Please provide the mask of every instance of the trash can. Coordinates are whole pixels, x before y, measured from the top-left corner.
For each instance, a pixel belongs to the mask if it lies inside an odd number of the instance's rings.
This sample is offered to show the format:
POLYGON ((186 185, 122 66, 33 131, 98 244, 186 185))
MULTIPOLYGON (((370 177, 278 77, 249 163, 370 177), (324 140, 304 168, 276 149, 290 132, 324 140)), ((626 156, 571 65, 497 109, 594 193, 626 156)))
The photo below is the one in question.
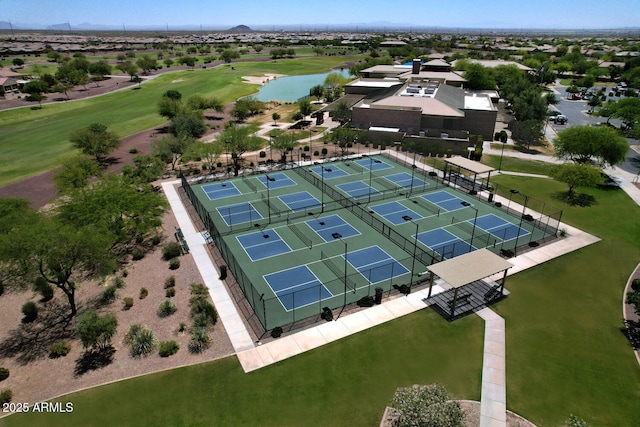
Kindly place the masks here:
POLYGON ((227 276, 227 266, 223 265, 221 265, 220 268, 220 275, 219 280, 225 280, 227 276))
POLYGON ((375 304, 379 305, 382 301, 383 289, 379 287, 376 287, 375 290, 375 295, 374 300, 375 304))

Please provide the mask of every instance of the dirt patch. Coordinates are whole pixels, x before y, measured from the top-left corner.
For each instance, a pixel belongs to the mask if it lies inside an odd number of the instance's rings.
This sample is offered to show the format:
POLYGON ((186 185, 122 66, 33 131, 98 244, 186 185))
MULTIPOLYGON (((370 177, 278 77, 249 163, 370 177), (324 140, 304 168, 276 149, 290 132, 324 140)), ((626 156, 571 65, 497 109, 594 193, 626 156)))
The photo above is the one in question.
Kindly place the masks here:
MULTIPOLYGON (((60 319, 60 313, 68 313, 66 300, 57 291, 54 299, 46 303, 38 302, 40 297, 32 292, 6 292, 0 298, 0 366, 10 369, 10 377, 2 382, 2 389, 12 389, 13 401, 33 403, 77 390, 147 373, 208 361, 233 354, 233 348, 222 324, 218 321, 211 333, 212 343, 209 349, 198 355, 189 354, 187 347, 189 334, 176 332, 180 323, 190 324, 189 312, 190 284, 203 282, 191 255, 182 256, 180 269, 174 271, 168 270, 168 262, 161 260, 161 251, 159 246, 141 260, 130 263, 124 267, 129 274, 124 278, 126 286, 119 290, 118 300, 109 305, 98 309, 101 314, 112 313, 118 317, 117 333, 112 340, 114 353, 103 355, 112 360, 105 366, 100 365, 101 360, 87 358, 79 341, 71 338, 75 321, 48 329, 40 320, 28 325, 21 323, 21 305, 27 301, 35 301, 41 308, 40 319, 47 317, 51 320, 60 319), (147 358, 136 359, 131 357, 123 340, 129 324, 142 323, 154 332, 160 341, 175 340, 180 346, 178 353, 168 358, 161 358, 156 351, 147 358), (176 277, 176 295, 171 299, 178 307, 177 313, 161 319, 156 313, 161 302, 166 300, 164 282, 171 274, 176 277), (59 339, 66 339, 71 345, 71 352, 65 357, 54 359, 48 358, 48 346, 59 339), (123 309, 123 297, 133 297, 134 305, 128 310, 123 309), (139 300, 141 287, 148 289, 148 297, 139 300)), ((77 296, 79 307, 86 308, 93 307, 106 286, 96 281, 88 281, 80 284, 77 296)), ((165 242, 173 238, 174 228, 177 224, 172 214, 168 213, 164 218, 164 227, 165 242)))

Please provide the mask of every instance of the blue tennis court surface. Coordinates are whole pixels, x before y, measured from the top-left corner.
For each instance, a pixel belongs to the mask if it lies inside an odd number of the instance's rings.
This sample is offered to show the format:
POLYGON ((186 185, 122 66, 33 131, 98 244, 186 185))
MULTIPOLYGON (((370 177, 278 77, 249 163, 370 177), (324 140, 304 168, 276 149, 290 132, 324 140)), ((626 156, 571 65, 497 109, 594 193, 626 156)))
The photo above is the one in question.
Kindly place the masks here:
POLYGON ((445 191, 437 191, 437 192, 426 194, 421 197, 428 201, 437 205, 441 208, 447 211, 453 211, 465 208, 471 204, 466 205, 462 203, 468 203, 464 201, 464 200, 445 191))
POLYGON ((440 228, 420 233, 419 233, 417 237, 420 242, 431 249, 435 251, 447 259, 452 258, 478 249, 470 245, 451 233, 441 228, 440 228))
POLYGON ((378 159, 367 158, 364 159, 361 159, 354 161, 358 164, 364 168, 374 171, 382 170, 394 167, 378 159))
POLYGON ((380 192, 361 181, 352 182, 343 184, 336 185, 338 188, 353 198, 357 198, 366 197, 370 195, 375 195, 380 194, 380 192))
POLYGON ((413 179, 411 174, 403 172, 403 173, 394 174, 390 175, 385 175, 387 176, 383 177, 397 185, 405 188, 427 186, 429 184, 421 179, 413 177, 413 179))
POLYGON ((360 232, 353 227, 338 215, 329 216, 306 221, 306 224, 327 242, 332 241, 338 238, 345 238, 360 235, 360 232))
POLYGON ((398 202, 390 202, 370 207, 370 209, 395 225, 403 224, 411 220, 417 220, 423 217, 398 202))
POLYGON ((236 204, 216 208, 218 212, 228 226, 259 220, 263 218, 260 214, 249 202, 236 204))
POLYGON ((255 261, 289 252, 291 252, 291 248, 286 243, 278 234, 275 230, 271 229, 261 231, 239 236, 237 236, 237 239, 243 247, 252 261, 255 261))
MULTIPOLYGON (((477 218, 476 227, 478 227, 505 241, 518 237, 530 234, 530 232, 493 214, 489 214, 477 218)), ((473 225, 473 220, 468 221, 473 225)))
POLYGON ((410 272, 406 268, 378 246, 373 246, 367 248, 347 253, 346 256, 348 262, 371 283, 378 283, 410 272))
POLYGON ((268 183, 268 188, 272 190, 285 187, 298 185, 293 180, 286 175, 282 173, 272 173, 274 174, 262 175, 256 177, 267 189, 267 181, 268 183))
POLYGON ((210 200, 215 200, 219 199, 233 196, 241 194, 241 193, 235 186, 232 182, 218 182, 216 183, 208 184, 201 187, 209 199, 210 200))
POLYGON ((308 209, 306 208, 319 207, 322 203, 307 191, 301 192, 284 195, 277 197, 292 211, 298 211, 308 209))
POLYGON ((349 174, 340 168, 334 165, 329 166, 319 166, 310 168, 311 171, 320 177, 324 176, 324 179, 330 179, 337 178, 349 175, 349 174), (324 167, 324 171, 322 170, 324 167))
POLYGON ((287 311, 317 302, 333 296, 307 266, 303 265, 263 276, 267 283, 281 302, 287 311))

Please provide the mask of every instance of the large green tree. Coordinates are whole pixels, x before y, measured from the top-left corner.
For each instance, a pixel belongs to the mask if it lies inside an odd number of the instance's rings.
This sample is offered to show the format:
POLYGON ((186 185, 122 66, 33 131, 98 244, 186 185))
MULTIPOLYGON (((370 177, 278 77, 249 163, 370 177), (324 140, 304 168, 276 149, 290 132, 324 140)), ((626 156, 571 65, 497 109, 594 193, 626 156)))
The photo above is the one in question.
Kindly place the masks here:
POLYGON ((177 137, 173 135, 169 135, 151 143, 151 151, 152 155, 156 156, 166 163, 171 164, 172 170, 175 170, 176 166, 180 161, 189 148, 190 145, 194 143, 194 139, 189 137, 183 137, 181 136, 177 137))
POLYGON ((81 227, 93 225, 102 230, 100 234, 108 236, 115 251, 119 244, 126 248, 132 242, 148 233, 161 225, 161 220, 166 208, 166 200, 149 186, 131 185, 128 179, 118 176, 108 176, 91 186, 74 191, 68 200, 63 202, 59 208, 59 216, 63 222, 81 227))
POLYGON ((281 130, 273 130, 272 133, 271 149, 275 150, 280 152, 281 162, 286 164, 286 156, 288 152, 292 151, 297 144, 297 142, 294 135, 290 133, 285 132, 281 130))
POLYGON ((112 242, 100 227, 92 224, 82 225, 61 221, 57 218, 30 214, 28 220, 19 221, 6 233, 0 235, 0 262, 4 271, 12 275, 17 285, 27 286, 40 276, 64 293, 69 303, 71 317, 77 313, 75 298, 76 281, 84 279, 87 275, 112 273, 117 266, 114 254, 110 251, 112 242))
POLYGON ((198 138, 205 134, 207 129, 202 111, 187 110, 180 113, 172 118, 169 127, 169 131, 175 136, 179 138, 198 138))
POLYGON ((70 137, 70 141, 75 148, 81 150, 82 152, 95 158, 99 164, 106 155, 116 148, 120 146, 121 141, 115 133, 109 131, 106 125, 99 123, 93 123, 86 128, 80 129, 73 132, 70 137))
POLYGON ((623 161, 629 149, 629 145, 625 138, 621 137, 615 130, 604 126, 599 127, 587 126, 572 126, 560 132, 553 142, 556 153, 556 156, 562 159, 571 160, 577 163, 587 163, 592 162, 600 166, 613 166, 623 161))
POLYGON ((488 69, 480 64, 472 63, 468 63, 464 65, 464 78, 468 81, 464 84, 466 88, 475 90, 490 89, 492 90, 496 88, 496 82, 488 69))
POLYGON ((604 181, 601 171, 598 167, 584 163, 565 163, 560 165, 554 165, 551 170, 551 177, 558 181, 567 184, 569 187, 567 194, 568 197, 574 197, 574 189, 577 187, 592 187, 602 183, 604 181))
POLYGON ((100 170, 100 166, 85 154, 80 154, 64 162, 63 166, 55 172, 54 181, 57 189, 64 195, 74 190, 85 186, 90 178, 99 174, 100 170))
POLYGON ((224 151, 230 153, 234 171, 234 175, 238 176, 242 161, 242 155, 248 151, 254 151, 260 149, 264 143, 263 139, 254 135, 247 126, 239 126, 233 123, 222 131, 216 138, 216 142, 226 149, 224 151))

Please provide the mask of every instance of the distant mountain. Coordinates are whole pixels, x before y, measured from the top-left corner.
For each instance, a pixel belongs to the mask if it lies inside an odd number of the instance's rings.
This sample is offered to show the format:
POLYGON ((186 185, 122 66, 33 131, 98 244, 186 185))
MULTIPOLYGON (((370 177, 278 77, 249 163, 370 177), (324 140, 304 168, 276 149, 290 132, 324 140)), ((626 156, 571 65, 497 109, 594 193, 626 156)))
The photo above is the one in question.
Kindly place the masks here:
POLYGON ((56 24, 47 26, 46 29, 47 30, 58 31, 68 31, 70 30, 70 26, 69 23, 63 23, 59 24, 56 24))
POLYGON ((228 31, 233 32, 242 33, 253 32, 253 30, 249 27, 245 25, 239 25, 229 29, 228 31))

